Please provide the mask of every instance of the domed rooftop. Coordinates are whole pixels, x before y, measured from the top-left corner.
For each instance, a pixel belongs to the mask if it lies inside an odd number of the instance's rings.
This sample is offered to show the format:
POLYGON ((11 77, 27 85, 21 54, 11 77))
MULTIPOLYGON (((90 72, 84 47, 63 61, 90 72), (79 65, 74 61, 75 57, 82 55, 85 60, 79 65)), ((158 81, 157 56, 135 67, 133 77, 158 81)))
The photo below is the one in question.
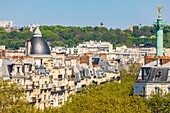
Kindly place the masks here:
POLYGON ((43 55, 41 54, 46 55, 50 55, 51 53, 49 47, 47 43, 44 39, 43 37, 42 39, 42 34, 38 26, 34 32, 34 34, 32 38, 30 39, 31 43, 31 50, 30 54, 43 55))

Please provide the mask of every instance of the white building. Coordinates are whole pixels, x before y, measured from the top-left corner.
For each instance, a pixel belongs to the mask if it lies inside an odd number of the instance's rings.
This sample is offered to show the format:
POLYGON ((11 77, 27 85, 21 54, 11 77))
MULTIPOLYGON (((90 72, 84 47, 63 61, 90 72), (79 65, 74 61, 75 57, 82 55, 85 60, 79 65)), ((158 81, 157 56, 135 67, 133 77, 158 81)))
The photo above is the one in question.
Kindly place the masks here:
POLYGON ((84 54, 90 52, 101 52, 102 51, 110 53, 113 51, 113 45, 108 42, 104 42, 98 41, 100 42, 94 41, 90 41, 86 42, 82 43, 84 44, 79 44, 77 47, 69 48, 69 54, 77 55, 80 54, 78 55, 84 54))
MULTIPOLYGON (((135 82, 134 87, 134 94, 143 96, 147 98, 151 96, 150 95, 152 91, 156 93, 161 89, 164 93, 167 92, 165 93, 170 93, 170 62, 166 63, 167 64, 162 64, 164 61, 161 59, 156 59, 159 61, 156 61, 156 60, 147 64, 143 66, 142 67, 138 76, 135 82), (161 64, 163 65, 160 65, 161 64)), ((165 60, 167 60, 166 58, 165 60)), ((168 60, 170 60, 169 58, 168 60)))
POLYGON ((0 50, 5 50, 5 45, 0 45, 0 50))
POLYGON ((0 27, 6 28, 10 28, 13 27, 13 21, 1 20, 0 23, 0 27))

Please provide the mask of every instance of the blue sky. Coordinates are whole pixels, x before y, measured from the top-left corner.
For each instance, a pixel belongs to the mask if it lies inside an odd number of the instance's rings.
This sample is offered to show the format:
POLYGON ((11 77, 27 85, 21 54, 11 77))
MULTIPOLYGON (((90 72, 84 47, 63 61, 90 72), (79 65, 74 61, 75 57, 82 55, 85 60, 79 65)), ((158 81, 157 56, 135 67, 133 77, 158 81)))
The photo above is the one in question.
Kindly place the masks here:
POLYGON ((167 24, 170 24, 170 0, 0 0, 0 20, 12 20, 16 26, 21 26, 38 23, 42 25, 53 25, 76 26, 82 26, 80 27, 89 26, 99 26, 99 23, 102 21, 107 28, 120 28, 124 29, 129 27, 131 25, 140 25, 138 24, 147 25, 152 25, 155 20, 156 22, 157 14, 157 10, 156 6, 163 6, 162 12, 162 16, 164 20, 167 24))

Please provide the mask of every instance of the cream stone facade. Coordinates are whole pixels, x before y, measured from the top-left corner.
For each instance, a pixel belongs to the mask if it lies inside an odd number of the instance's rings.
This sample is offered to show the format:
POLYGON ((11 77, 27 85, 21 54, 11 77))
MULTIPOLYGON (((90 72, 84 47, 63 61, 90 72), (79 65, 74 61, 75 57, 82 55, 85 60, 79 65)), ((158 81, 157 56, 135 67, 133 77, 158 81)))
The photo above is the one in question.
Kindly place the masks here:
POLYGON ((64 65, 61 61, 61 65, 56 65, 57 59, 55 58, 50 58, 47 60, 46 56, 43 60, 42 64, 37 63, 37 56, 36 58, 32 57, 26 57, 22 59, 11 59, 13 60, 6 59, 2 59, 2 63, 1 64, 3 69, 5 69, 4 71, 10 75, 8 76, 7 76, 2 73, 1 77, 2 76, 6 79, 10 80, 11 82, 15 82, 22 85, 26 90, 26 95, 28 100, 32 104, 37 108, 44 109, 45 107, 54 106, 58 106, 63 105, 65 101, 67 101, 70 94, 75 94, 76 92, 80 92, 82 88, 94 83, 97 84, 102 84, 106 82, 114 80, 120 82, 120 75, 119 72, 106 71, 102 71, 98 66, 97 68, 92 66, 89 69, 89 65, 85 64, 78 64, 76 59, 70 59, 66 57, 66 60, 64 60, 64 65), (5 61, 13 62, 7 64, 5 61), (27 61, 32 61, 30 62, 25 62, 27 61))

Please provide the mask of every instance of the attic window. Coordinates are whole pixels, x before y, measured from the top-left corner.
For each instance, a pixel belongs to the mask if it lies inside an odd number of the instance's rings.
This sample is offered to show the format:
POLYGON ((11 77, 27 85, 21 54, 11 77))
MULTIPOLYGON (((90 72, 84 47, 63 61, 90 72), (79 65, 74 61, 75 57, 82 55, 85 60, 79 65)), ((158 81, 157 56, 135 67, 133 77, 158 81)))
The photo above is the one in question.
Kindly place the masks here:
POLYGON ((154 78, 154 81, 159 81, 160 77, 161 77, 162 73, 161 71, 158 71, 154 78))

